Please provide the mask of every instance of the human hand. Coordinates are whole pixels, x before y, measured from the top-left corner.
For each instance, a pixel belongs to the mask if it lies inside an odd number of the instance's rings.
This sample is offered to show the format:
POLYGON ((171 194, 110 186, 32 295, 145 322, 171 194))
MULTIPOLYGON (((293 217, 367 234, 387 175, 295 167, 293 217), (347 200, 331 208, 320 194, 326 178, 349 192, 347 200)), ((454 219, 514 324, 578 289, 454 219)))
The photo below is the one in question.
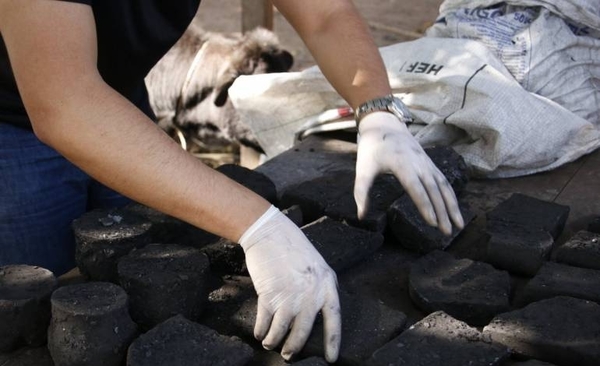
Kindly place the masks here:
POLYGON ((325 359, 332 363, 338 359, 341 337, 341 318, 336 275, 300 229, 276 208, 272 206, 242 235, 239 241, 245 252, 247 267, 258 295, 257 317, 254 332, 255 337, 262 342, 264 348, 270 350, 276 347, 290 331, 281 352, 282 357, 287 360, 302 349, 311 332, 317 313, 321 310, 324 321, 325 359))
POLYGON ((364 116, 359 125, 359 134, 354 195, 358 210, 358 218, 364 218, 368 205, 368 196, 369 190, 376 176, 381 173, 391 173, 395 175, 411 198, 427 223, 438 228, 446 235, 450 235, 452 231, 450 220, 460 229, 464 228, 464 223, 454 191, 444 176, 434 164, 417 141, 408 130, 406 124, 399 121, 397 117, 387 112, 374 112, 364 116))

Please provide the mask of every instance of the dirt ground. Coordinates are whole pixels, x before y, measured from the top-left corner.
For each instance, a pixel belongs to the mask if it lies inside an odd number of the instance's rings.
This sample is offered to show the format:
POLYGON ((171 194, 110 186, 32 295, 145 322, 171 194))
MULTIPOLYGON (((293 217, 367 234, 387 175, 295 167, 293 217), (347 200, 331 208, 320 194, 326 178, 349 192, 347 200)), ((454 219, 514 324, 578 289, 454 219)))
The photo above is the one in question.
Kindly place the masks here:
MULTIPOLYGON (((436 18, 438 14, 438 9, 443 0, 354 0, 355 4, 370 26, 377 45, 381 47, 400 42, 412 40, 419 37, 424 31, 436 18)), ((199 16, 203 25, 206 30, 221 32, 241 32, 241 0, 202 0, 199 16)), ((314 61, 292 28, 282 15, 275 11, 274 22, 274 31, 278 36, 281 42, 295 57, 295 64, 293 70, 299 70, 314 65, 314 61)))

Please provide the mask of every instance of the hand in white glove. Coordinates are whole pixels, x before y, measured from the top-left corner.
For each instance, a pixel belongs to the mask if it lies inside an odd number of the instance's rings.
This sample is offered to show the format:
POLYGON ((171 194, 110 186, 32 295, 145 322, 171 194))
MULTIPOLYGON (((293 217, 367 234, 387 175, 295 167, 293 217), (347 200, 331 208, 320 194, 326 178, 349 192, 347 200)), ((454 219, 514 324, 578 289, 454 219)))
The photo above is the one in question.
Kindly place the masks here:
POLYGON ((341 318, 336 275, 300 229, 276 208, 272 206, 242 235, 239 241, 245 252, 247 267, 258 295, 258 307, 254 334, 257 339, 262 341, 263 347, 270 350, 276 347, 290 331, 281 353, 283 358, 288 360, 302 349, 311 332, 317 313, 321 310, 324 320, 325 359, 329 362, 335 362, 338 356, 341 337, 341 318))
POLYGON ((395 175, 411 198, 427 223, 438 228, 446 235, 450 235, 452 231, 450 220, 459 228, 463 229, 464 223, 454 191, 444 176, 433 163, 416 140, 408 130, 407 126, 391 113, 385 112, 374 112, 364 116, 359 125, 359 135, 354 195, 357 205, 359 218, 363 217, 367 210, 369 190, 376 176, 380 173, 391 173, 395 175))

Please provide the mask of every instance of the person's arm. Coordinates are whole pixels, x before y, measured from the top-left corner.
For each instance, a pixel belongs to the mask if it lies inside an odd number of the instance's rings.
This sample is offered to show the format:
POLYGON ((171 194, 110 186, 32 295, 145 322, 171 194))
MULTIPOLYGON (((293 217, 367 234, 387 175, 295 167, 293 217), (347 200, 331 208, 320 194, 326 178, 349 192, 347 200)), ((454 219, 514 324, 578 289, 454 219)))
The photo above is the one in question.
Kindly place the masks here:
POLYGON ((354 108, 368 100, 390 94, 391 90, 382 59, 366 24, 359 14, 351 0, 330 0, 326 1, 314 0, 297 1, 293 0, 272 0, 276 7, 290 23, 301 37, 323 73, 338 92, 354 108))
POLYGON ((292 328, 281 351, 287 360, 302 348, 308 337, 317 313, 322 310, 325 320, 326 357, 331 363, 337 359, 340 345, 341 321, 335 274, 296 225, 261 197, 205 165, 183 150, 140 111, 104 82, 96 68, 97 52, 94 16, 90 6, 51 0, 0 0, 0 32, 6 45, 19 90, 36 134, 41 140, 58 151, 97 180, 135 200, 233 241, 239 241, 245 251, 247 265, 258 294, 258 309, 256 334, 266 348, 275 348, 292 328))
MULTIPOLYGON (((355 109, 364 102, 391 94, 391 88, 383 61, 366 23, 361 17, 351 0, 272 0, 274 4, 296 30, 310 51, 324 75, 340 95, 355 109)), ((450 234, 452 227, 450 219, 461 229, 464 225, 454 192, 443 175, 435 166, 409 132, 406 126, 390 113, 380 112, 367 115, 360 123, 355 188, 354 193, 360 218, 364 215, 368 205, 368 192, 377 174, 390 171, 398 178, 426 221, 446 234, 450 234)))
POLYGON ((8 50, 18 87, 37 136, 97 180, 131 198, 236 242, 244 232, 270 205, 265 200, 206 166, 184 151, 139 110, 102 80, 97 69, 97 50, 94 18, 90 6, 58 1, 4 0, 0 15, 0 29, 8 50))

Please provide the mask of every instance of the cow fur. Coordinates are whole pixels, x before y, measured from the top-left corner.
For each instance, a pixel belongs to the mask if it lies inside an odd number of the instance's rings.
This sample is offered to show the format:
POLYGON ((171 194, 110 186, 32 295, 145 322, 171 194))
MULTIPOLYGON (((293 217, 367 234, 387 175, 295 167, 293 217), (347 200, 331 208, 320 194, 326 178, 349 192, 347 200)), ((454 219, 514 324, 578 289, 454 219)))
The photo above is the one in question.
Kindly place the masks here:
POLYGON ((238 76, 264 73, 289 71, 293 63, 293 56, 281 47, 277 38, 273 32, 260 28, 244 34, 234 33, 229 34, 208 32, 197 25, 193 24, 176 44, 149 73, 146 79, 151 105, 161 127, 173 136, 184 136, 187 141, 189 152, 201 146, 221 146, 239 143, 261 151, 260 147, 255 137, 248 127, 241 122, 228 96, 228 90, 238 76), (202 46, 201 58, 187 88, 182 96, 182 88, 191 65, 202 46))

